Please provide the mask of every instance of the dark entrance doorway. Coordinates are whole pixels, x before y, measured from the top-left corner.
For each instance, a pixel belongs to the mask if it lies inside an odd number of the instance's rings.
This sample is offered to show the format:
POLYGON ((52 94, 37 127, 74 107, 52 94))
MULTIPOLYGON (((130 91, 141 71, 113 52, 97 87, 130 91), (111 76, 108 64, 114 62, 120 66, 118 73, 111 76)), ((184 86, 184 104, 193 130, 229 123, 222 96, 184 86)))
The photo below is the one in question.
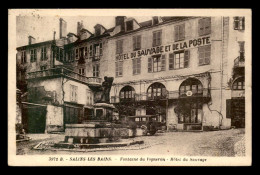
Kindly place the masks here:
MULTIPOLYGON (((245 126, 245 98, 234 98, 228 101, 231 101, 229 102, 230 108, 229 106, 230 110, 231 126, 233 126, 237 128, 244 128, 245 126)), ((227 104, 228 106, 228 103, 227 104)))
POLYGON ((83 119, 84 121, 83 110, 83 106, 82 108, 80 107, 68 106, 64 106, 64 129, 67 123, 68 124, 73 124, 82 123, 83 119))
POLYGON ((23 105, 22 116, 22 123, 24 128, 27 133, 45 133, 46 121, 46 106, 41 106, 27 105, 23 105))

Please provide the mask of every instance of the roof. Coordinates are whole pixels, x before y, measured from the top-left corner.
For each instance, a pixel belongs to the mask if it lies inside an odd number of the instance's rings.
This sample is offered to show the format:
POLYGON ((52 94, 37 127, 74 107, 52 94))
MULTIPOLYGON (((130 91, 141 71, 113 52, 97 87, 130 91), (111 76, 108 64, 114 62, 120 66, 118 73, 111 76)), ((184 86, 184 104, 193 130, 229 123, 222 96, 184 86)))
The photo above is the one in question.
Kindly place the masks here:
POLYGON ((41 42, 28 45, 17 47, 17 50, 25 50, 26 48, 35 47, 43 45, 50 44, 54 41, 53 40, 49 40, 47 41, 41 42))

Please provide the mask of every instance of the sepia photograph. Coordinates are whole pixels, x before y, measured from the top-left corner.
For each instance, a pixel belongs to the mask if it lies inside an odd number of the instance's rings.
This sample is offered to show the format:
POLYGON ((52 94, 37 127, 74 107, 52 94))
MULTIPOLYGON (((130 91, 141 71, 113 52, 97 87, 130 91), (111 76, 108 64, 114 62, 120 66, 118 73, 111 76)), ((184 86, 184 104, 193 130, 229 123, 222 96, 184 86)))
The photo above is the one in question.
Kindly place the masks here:
POLYGON ((251 119, 251 9, 149 9, 9 9, 8 60, 9 71, 8 84, 9 105, 8 124, 8 165, 53 166, 165 166, 251 166, 251 136, 252 132, 251 119))

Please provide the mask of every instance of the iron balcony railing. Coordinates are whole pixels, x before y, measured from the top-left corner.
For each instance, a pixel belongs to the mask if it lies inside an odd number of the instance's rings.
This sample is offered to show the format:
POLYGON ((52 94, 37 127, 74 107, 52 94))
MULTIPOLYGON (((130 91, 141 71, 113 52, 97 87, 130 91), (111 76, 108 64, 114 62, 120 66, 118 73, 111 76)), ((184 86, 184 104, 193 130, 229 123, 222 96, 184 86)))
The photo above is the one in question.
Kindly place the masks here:
POLYGON ((181 93, 180 91, 166 91, 168 92, 164 95, 160 96, 154 96, 153 94, 147 93, 136 94, 135 93, 134 98, 124 99, 123 97, 121 100, 119 96, 111 96, 111 103, 128 102, 134 102, 147 101, 160 100, 171 99, 175 99, 191 97, 210 97, 210 93, 208 88, 203 88, 205 89, 201 89, 199 92, 191 91, 192 93, 192 95, 187 97, 186 92, 181 93))
POLYGON ((242 57, 238 56, 234 61, 234 67, 244 67, 245 65, 245 59, 242 57))
POLYGON ((102 79, 97 77, 87 77, 83 75, 79 74, 68 69, 63 67, 58 67, 60 68, 53 68, 40 71, 30 72, 27 75, 26 79, 31 79, 47 77, 60 76, 66 76, 66 77, 74 79, 84 83, 90 84, 94 84, 101 85, 102 81, 102 79))

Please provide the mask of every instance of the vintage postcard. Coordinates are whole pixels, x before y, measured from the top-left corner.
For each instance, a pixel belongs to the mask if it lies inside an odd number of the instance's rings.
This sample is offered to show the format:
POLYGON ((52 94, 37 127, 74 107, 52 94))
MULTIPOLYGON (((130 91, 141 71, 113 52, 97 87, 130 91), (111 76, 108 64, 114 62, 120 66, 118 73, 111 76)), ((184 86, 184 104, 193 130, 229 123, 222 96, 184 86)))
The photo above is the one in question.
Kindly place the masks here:
POLYGON ((9 9, 8 14, 8 158, 8 165, 13 166, 250 166, 252 162, 252 154, 251 67, 251 44, 252 14, 250 9, 9 9))

